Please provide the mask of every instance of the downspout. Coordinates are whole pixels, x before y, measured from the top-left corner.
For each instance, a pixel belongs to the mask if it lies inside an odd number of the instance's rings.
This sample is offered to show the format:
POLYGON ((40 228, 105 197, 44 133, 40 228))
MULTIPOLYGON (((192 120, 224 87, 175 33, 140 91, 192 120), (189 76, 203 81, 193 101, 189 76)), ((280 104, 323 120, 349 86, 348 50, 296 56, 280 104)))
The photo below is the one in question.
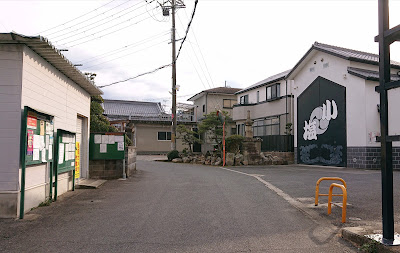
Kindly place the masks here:
MULTIPOLYGON (((208 108, 207 99, 208 94, 206 91, 206 98, 205 109, 205 113, 207 116, 207 106, 208 108)), ((203 116, 204 116, 204 115, 203 114, 203 116)))
POLYGON ((288 83, 287 78, 285 81, 286 85, 286 125, 288 122, 288 103, 287 105, 288 99, 287 100, 288 97, 288 92, 287 91, 288 91, 287 87, 288 83))

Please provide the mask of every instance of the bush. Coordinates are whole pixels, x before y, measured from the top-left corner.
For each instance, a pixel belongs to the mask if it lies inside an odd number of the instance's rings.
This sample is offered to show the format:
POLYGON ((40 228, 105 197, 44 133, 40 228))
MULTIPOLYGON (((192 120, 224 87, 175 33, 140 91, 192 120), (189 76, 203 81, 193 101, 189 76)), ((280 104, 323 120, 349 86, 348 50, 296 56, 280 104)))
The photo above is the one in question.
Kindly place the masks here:
POLYGON ((240 149, 241 146, 244 139, 244 137, 240 135, 233 135, 225 139, 226 143, 226 151, 232 153, 237 153, 240 149))
POLYGON ((179 152, 177 150, 173 150, 169 152, 168 152, 167 156, 169 161, 171 161, 176 158, 179 158, 179 152))

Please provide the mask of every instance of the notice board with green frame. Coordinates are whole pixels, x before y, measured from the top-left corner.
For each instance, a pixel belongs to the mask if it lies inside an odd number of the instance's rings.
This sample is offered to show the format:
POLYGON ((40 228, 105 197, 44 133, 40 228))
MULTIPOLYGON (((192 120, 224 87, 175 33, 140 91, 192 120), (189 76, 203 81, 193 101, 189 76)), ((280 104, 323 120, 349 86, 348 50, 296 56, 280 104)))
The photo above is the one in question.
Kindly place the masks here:
MULTIPOLYGON (((72 180, 73 178, 73 183, 72 190, 75 191, 75 150, 76 134, 72 132, 61 129, 57 129, 56 143, 55 148, 55 160, 54 164, 55 170, 55 186, 54 201, 58 200, 57 199, 58 183, 58 174, 70 171, 73 171, 72 180)), ((52 183, 52 178, 50 182, 52 183)))
POLYGON ((24 109, 23 124, 20 131, 24 131, 22 135, 26 140, 21 148, 23 149, 22 152, 25 152, 25 165, 31 165, 49 162, 53 162, 53 154, 54 140, 53 136, 54 131, 53 116, 40 112, 29 107, 27 105, 24 109))
POLYGON ((56 149, 56 155, 57 163, 56 161, 57 170, 56 170, 58 174, 61 173, 73 170, 75 170, 75 151, 76 145, 75 147, 76 138, 75 133, 60 129, 57 130, 56 149))
POLYGON ((105 133, 90 133, 89 154, 89 160, 121 160, 125 159, 125 134, 120 132, 109 132, 105 133))

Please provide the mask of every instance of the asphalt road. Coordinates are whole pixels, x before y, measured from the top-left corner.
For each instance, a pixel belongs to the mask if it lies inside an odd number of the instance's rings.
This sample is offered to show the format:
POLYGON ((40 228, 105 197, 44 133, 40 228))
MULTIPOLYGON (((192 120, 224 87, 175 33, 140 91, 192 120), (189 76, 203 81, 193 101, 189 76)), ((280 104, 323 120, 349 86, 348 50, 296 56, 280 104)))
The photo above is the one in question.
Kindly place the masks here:
POLYGON ((69 193, 51 206, 38 208, 29 213, 25 221, 0 220, 0 252, 188 252, 353 252, 357 251, 337 236, 338 226, 330 226, 328 218, 317 212, 317 216, 308 213, 295 204, 300 200, 310 200, 310 195, 307 190, 298 190, 305 185, 296 174, 309 174, 290 167, 263 167, 229 168, 242 173, 209 166, 177 164, 147 161, 138 161, 138 174, 125 181, 109 181, 98 190, 77 190, 73 193, 69 193), (253 174, 260 175, 264 182, 255 178, 253 174), (280 186, 283 191, 279 192, 280 186))

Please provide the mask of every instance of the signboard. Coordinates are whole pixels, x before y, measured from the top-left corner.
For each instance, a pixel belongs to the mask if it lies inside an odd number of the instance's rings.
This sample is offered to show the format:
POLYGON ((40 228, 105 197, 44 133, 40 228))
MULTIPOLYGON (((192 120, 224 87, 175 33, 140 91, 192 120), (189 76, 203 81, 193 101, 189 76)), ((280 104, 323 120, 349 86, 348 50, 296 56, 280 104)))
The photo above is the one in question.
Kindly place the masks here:
POLYGON ((53 116, 43 113, 37 111, 31 108, 26 107, 26 113, 25 115, 26 123, 25 127, 22 127, 23 134, 26 138, 25 144, 23 148, 25 153, 25 164, 30 165, 44 163, 53 161, 53 148, 54 125, 52 120, 53 116))
POLYGON ((124 133, 114 132, 107 133, 90 133, 89 156, 89 160, 121 160, 125 159, 125 142, 124 133))
POLYGON ((57 173, 60 173, 68 171, 75 170, 75 156, 76 152, 75 133, 60 129, 58 129, 57 132, 57 140, 56 144, 57 160, 57 173))
POLYGON ((347 162, 347 145, 346 122, 346 88, 338 84, 324 78, 318 76, 298 98, 297 109, 297 129, 298 163, 311 164, 341 166, 346 166, 347 162))
POLYGON ((80 142, 76 142, 75 155, 75 179, 80 178, 80 142))

